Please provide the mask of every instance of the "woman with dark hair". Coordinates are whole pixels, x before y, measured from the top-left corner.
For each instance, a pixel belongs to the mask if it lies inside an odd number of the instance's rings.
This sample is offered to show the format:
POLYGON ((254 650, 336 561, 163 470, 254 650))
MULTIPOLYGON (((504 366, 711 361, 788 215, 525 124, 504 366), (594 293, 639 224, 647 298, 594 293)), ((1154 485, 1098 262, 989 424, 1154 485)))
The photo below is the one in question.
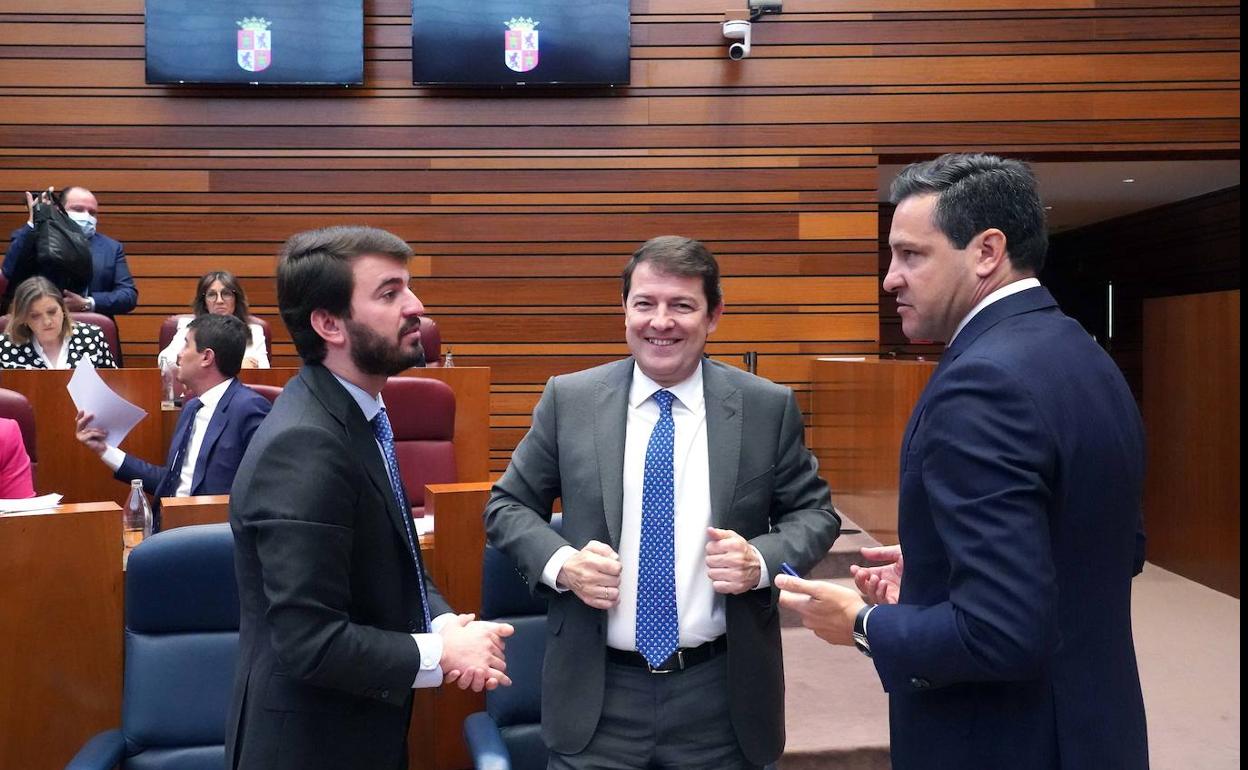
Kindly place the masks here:
POLYGON ((89 357, 96 368, 115 368, 116 364, 102 329, 94 324, 74 321, 69 314, 61 291, 47 278, 36 276, 23 281, 15 290, 6 332, 0 336, 0 368, 17 369, 71 369, 83 358, 89 357))
MULTIPOLYGON (((221 270, 208 272, 199 280, 194 298, 191 306, 195 316, 207 314, 224 315, 234 315, 246 324, 250 332, 250 338, 243 359, 243 368, 269 368, 264 331, 260 325, 251 321, 246 295, 233 273, 221 270)), ((185 345, 186 331, 191 317, 180 318, 177 330, 171 342, 158 356, 158 364, 161 368, 176 364, 177 357, 185 345)))

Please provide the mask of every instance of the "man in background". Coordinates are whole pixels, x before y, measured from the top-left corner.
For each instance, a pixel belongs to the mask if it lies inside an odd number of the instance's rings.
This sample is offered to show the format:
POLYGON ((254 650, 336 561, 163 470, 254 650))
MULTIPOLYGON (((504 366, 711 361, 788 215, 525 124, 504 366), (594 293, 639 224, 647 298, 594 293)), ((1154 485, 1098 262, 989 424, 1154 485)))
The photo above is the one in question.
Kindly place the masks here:
MULTIPOLYGON (((59 195, 67 216, 81 228, 90 245, 92 261, 92 275, 89 285, 64 289, 63 294, 70 312, 95 312, 111 317, 132 311, 137 303, 137 289, 127 263, 122 243, 97 231, 99 204, 93 193, 83 186, 68 186, 59 195)), ((11 240, 3 261, 2 272, 9 285, 0 304, 6 309, 13 288, 30 275, 21 273, 20 265, 29 262, 23 257, 35 248, 34 210, 36 201, 29 191, 25 195, 28 211, 28 221, 11 234, 11 240)), ((39 197, 51 202, 53 191, 51 187, 39 197)))
POLYGON ((121 482, 142 479, 145 491, 157 498, 154 513, 158 518, 160 497, 228 494, 241 460, 256 430, 270 410, 269 401, 236 379, 250 334, 245 324, 233 316, 201 315, 189 323, 185 346, 178 356, 177 376, 191 397, 184 405, 175 428, 165 465, 159 467, 105 443, 105 431, 91 426, 93 414, 77 412, 77 439, 100 456, 121 482))
POLYGON ((889 696, 893 768, 1145 768, 1148 762, 1145 716, 1132 636, 1130 584, 1143 565, 1142 490, 1145 451, 1141 417, 1120 370, 1078 323, 1064 315, 1037 279, 1048 248, 1044 214, 1031 170, 1021 162, 984 155, 948 155, 906 168, 892 185, 891 265, 882 286, 896 296, 904 333, 911 339, 939 340, 949 344, 911 416, 902 444, 898 548, 870 554, 885 564, 855 570, 855 581, 875 605, 866 605, 852 589, 780 575, 781 605, 801 612, 805 624, 831 644, 854 644, 871 657, 889 696))

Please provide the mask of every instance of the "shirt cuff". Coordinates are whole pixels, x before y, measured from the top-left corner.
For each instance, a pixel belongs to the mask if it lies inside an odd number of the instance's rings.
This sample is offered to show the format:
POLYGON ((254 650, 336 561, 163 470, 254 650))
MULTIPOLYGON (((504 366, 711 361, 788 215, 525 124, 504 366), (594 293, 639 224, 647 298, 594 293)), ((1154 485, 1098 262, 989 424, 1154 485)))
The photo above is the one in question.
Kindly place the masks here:
POLYGON ((413 688, 431 688, 440 686, 443 681, 443 673, 439 664, 443 650, 443 640, 439 632, 413 634, 411 635, 418 645, 420 653, 420 669, 412 685, 413 688))
POLYGON ((770 587, 771 584, 769 572, 766 562, 763 558, 761 552, 754 546, 750 545, 760 565, 760 578, 754 590, 770 587))
POLYGON ((870 605, 863 616, 863 636, 866 636, 869 641, 869 636, 867 632, 869 618, 871 614, 879 605, 870 605))
POLYGON ((120 468, 126 458, 126 453, 116 447, 111 446, 107 446, 105 450, 101 455, 101 459, 109 468, 115 472, 120 468))
POLYGON ((96 305, 95 298, 90 296, 86 296, 84 300, 87 306, 86 312, 94 312, 96 305))
POLYGON ((556 551, 543 570, 541 577, 541 582, 559 592, 565 592, 569 589, 557 585, 558 576, 564 565, 571 557, 577 554, 577 550, 570 546, 563 546, 556 551))

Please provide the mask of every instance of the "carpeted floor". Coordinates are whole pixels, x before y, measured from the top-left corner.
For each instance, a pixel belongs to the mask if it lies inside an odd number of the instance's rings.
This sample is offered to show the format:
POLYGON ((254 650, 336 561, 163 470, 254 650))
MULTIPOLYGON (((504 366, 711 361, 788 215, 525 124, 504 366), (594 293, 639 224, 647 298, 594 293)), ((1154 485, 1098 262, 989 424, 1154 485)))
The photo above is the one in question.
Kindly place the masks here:
MULTIPOLYGON (((1240 767, 1240 601, 1149 564, 1134 583, 1133 625, 1148 719, 1152 770, 1229 770, 1240 767)), ((782 632, 785 651, 787 747, 779 770, 887 770, 888 737, 887 701, 871 663, 853 648, 829 646, 787 618, 782 632)), ((820 578, 838 570, 824 564, 813 573, 820 578)), ((847 564, 845 554, 832 554, 829 559, 847 564)))

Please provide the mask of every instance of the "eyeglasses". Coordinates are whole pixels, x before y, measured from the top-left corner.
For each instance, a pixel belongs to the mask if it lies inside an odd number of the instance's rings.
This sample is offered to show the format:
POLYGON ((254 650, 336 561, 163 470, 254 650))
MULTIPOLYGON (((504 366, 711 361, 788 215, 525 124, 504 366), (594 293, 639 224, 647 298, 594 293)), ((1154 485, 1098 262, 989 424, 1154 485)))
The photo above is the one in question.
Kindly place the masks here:
POLYGON ((219 291, 212 290, 205 292, 204 297, 205 301, 222 301, 234 298, 236 293, 232 290, 228 289, 223 289, 219 291))

